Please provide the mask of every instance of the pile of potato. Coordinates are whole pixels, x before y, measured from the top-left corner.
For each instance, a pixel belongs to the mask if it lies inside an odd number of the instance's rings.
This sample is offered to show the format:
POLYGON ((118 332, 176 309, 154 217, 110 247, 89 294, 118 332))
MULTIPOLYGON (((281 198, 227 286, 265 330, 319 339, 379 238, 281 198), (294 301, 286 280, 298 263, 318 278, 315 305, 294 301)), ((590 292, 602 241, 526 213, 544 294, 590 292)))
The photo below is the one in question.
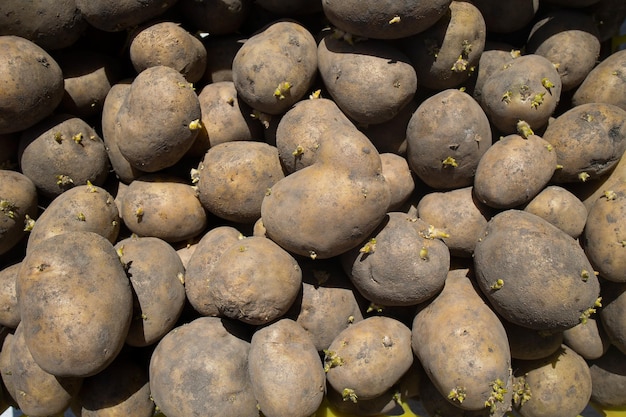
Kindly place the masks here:
POLYGON ((611 43, 626 15, 624 0, 431 0, 427 1, 317 0, 3 0, 0 4, 0 242, 1 410, 13 405, 32 417, 54 416, 70 408, 78 416, 164 416, 310 417, 322 406, 360 417, 398 412, 407 399, 418 399, 431 417, 479 416, 576 417, 590 401, 606 408, 626 407, 626 106, 626 54, 611 43))

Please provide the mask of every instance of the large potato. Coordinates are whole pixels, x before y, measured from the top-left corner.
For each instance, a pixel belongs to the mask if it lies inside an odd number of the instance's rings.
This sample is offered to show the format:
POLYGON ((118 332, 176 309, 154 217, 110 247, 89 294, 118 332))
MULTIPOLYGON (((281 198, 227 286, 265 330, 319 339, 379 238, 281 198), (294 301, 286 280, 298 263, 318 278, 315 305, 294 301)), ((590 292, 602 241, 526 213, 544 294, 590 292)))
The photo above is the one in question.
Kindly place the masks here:
POLYGON ((32 219, 37 217, 38 209, 37 205, 38 201, 38 196, 34 183, 26 176, 16 171, 8 170, 0 170, 0 254, 4 254, 14 247, 26 236, 25 229, 27 216, 32 219))
POLYGON ((326 385, 326 377, 321 360, 310 336, 298 323, 289 319, 282 319, 258 330, 253 334, 248 357, 249 365, 248 369, 253 391, 261 412, 266 416, 279 417, 309 417, 318 409, 324 397, 326 385))
POLYGON ((561 230, 539 217, 527 212, 511 209, 498 214, 491 219, 475 248, 474 259, 477 283, 495 310, 507 320, 524 327, 539 330, 563 330, 574 326, 588 317, 593 310, 600 292, 598 278, 593 274, 593 269, 578 242, 561 230))
POLYGON ((63 377, 75 376, 82 377, 96 374, 112 362, 123 346, 132 316, 132 292, 129 281, 117 254, 110 242, 103 237, 92 232, 82 232, 78 231, 54 236, 42 242, 26 255, 18 272, 17 293, 26 343, 36 363, 44 370, 56 376, 63 377))
POLYGON ((250 345, 245 333, 237 324, 225 319, 210 317, 201 317, 170 331, 157 345, 150 360, 149 372, 151 396, 161 411, 169 417, 205 416, 210 417, 227 416, 250 417, 259 417, 259 412, 248 373, 248 357, 250 345))
POLYGON ((177 2, 167 0, 144 0, 140 1, 132 0, 106 0, 95 2, 88 0, 76 0, 76 6, 89 24, 101 30, 111 32, 123 31, 162 14, 177 2))
POLYGON ((481 410, 485 408, 496 408, 505 398, 501 395, 508 389, 511 361, 509 345, 505 330, 498 317, 481 298, 474 288, 469 276, 470 269, 455 269, 448 273, 443 291, 430 303, 420 310, 414 318, 412 326, 412 344, 413 350, 427 374, 440 393, 457 406, 467 410, 481 410))
POLYGON ((614 53, 602 61, 594 68, 589 72, 572 97, 572 103, 576 106, 588 103, 606 103, 615 105, 626 110, 626 82, 624 68, 626 64, 626 50, 621 50, 614 53))

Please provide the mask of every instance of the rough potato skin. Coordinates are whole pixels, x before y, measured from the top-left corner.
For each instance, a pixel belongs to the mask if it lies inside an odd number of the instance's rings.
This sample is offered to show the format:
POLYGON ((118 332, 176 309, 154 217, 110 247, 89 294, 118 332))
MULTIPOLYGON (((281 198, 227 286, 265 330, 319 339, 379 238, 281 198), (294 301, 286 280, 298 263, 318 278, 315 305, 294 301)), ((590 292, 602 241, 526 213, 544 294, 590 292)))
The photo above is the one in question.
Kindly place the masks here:
POLYGON ((33 182, 26 176, 16 171, 8 170, 0 170, 0 255, 5 253, 18 244, 25 236, 25 231, 24 231, 26 215, 35 220, 38 211, 37 207, 38 199, 37 191, 33 182))
POLYGON ((169 8, 173 6, 176 2, 167 0, 107 0, 95 2, 90 0, 76 0, 76 5, 89 24, 101 30, 109 32, 117 32, 130 28, 155 17, 163 13, 169 8))
POLYGON ((609 408, 614 407, 622 407, 626 405, 626 398, 623 396, 626 389, 626 367, 625 354, 615 347, 609 347, 608 351, 601 357, 595 360, 590 361, 589 365, 592 382, 592 387, 591 400, 600 406, 609 408))
POLYGON ((594 360, 603 356, 611 346, 608 336, 602 325, 601 320, 590 317, 585 324, 580 324, 564 331, 563 332, 563 343, 567 345, 580 355, 587 360, 594 360))
POLYGON ((64 92, 64 84, 62 70, 56 61, 43 49, 32 42, 17 36, 8 35, 0 37, 0 74, 3 80, 3 92, 0 98, 0 107, 2 111, 0 115, 0 134, 17 132, 30 127, 50 115, 62 100, 64 92))
POLYGON ((0 270, 0 302, 3 307, 0 311, 0 325, 5 326, 4 328, 15 329, 20 322, 20 318, 18 301, 16 297, 16 287, 17 275, 20 267, 20 263, 16 263, 0 270))
POLYGON ((543 218, 556 226, 574 238, 578 238, 582 233, 586 223, 588 214, 585 205, 573 194, 564 188, 554 185, 550 185, 545 188, 530 201, 526 206, 524 210, 543 218))
POLYGON ((45 371, 60 377, 82 377, 96 374, 112 362, 121 349, 132 318, 132 293, 130 285, 118 256, 110 242, 101 236, 91 232, 74 232, 54 236, 42 242, 24 258, 18 275, 17 292, 26 343, 34 359, 45 371))
POLYGON ((249 373, 255 397, 258 401, 261 412, 268 416, 283 417, 308 417, 315 413, 323 400, 326 386, 326 375, 319 355, 309 334, 295 321, 288 319, 282 319, 258 330, 253 334, 248 358, 249 364, 249 373))
POLYGON ((626 73, 623 68, 626 63, 626 50, 622 50, 614 53, 601 62, 590 71, 577 89, 572 98, 572 105, 577 106, 588 103, 606 103, 615 105, 626 111, 626 73))
POLYGON ((603 282, 602 291, 602 308, 599 313, 599 317, 611 343, 613 345, 623 353, 626 354, 626 327, 623 318, 626 313, 626 284, 622 283, 608 282, 603 282))

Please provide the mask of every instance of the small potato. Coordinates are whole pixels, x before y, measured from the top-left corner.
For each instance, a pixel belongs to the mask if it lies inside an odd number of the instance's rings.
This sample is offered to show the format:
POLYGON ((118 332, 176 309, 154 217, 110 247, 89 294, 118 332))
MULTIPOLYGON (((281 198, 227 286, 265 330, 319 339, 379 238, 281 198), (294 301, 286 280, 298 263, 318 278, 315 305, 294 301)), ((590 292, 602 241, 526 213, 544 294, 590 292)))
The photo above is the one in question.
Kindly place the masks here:
POLYGON ((282 319, 256 331, 252 336, 248 358, 249 364, 248 369, 254 395, 258 402, 260 410, 265 416, 282 417, 308 417, 315 413, 323 400, 326 389, 326 376, 321 360, 310 336, 298 323, 289 319, 282 319))
POLYGON ((432 192, 427 194, 419 200, 417 207, 417 217, 439 229, 445 231, 447 236, 441 238, 449 249, 452 256, 469 257, 473 254, 475 246, 484 228, 493 214, 494 210, 477 200, 473 192, 473 187, 466 187, 443 192, 432 192))
POLYGON ((601 321, 590 317, 585 324, 581 323, 569 329, 563 330, 563 343, 569 347, 585 359, 590 360, 598 359, 605 354, 611 345, 607 335, 602 326, 601 321))
POLYGON ((14 330, 18 325, 20 321, 20 317, 19 308, 16 291, 16 283, 19 269, 21 265, 20 263, 16 263, 0 270, 0 306, 2 306, 0 310, 0 325, 14 330))
POLYGON ((215 263, 208 278, 208 289, 214 304, 221 315, 250 324, 258 325, 268 323, 286 314, 298 295, 302 284, 302 272, 296 260, 274 242, 264 237, 252 236, 241 240, 224 251, 215 263))
POLYGON ((373 316, 352 325, 340 333, 325 352, 324 365, 328 382, 332 388, 341 394, 344 400, 355 402, 374 398, 384 393, 395 384, 396 384, 413 363, 413 354, 411 350, 411 332, 408 327, 399 321, 389 317, 379 316, 373 316))
POLYGON ((62 71, 59 65, 45 50, 28 40, 17 36, 8 35, 0 37, 0 74, 3 84, 3 91, 0 101, 0 134, 14 133, 29 128, 50 115, 56 108, 62 100, 64 92, 64 84, 62 71))
POLYGON ((170 331, 157 345, 151 357, 149 369, 151 395, 155 403, 167 417, 212 416, 258 417, 259 413, 248 373, 248 357, 250 346, 246 333, 237 323, 224 319, 212 317, 201 317, 170 331))
POLYGON ((128 187, 122 198, 121 216, 126 226, 134 233, 140 236, 150 236, 159 238, 169 242, 180 242, 197 236, 204 230, 207 224, 206 213, 199 200, 193 188, 178 178, 153 174, 144 176, 132 182, 128 187))
POLYGON ((582 202, 573 194, 567 190, 561 187, 552 185, 545 188, 530 201, 524 208, 524 210, 543 218, 568 234, 574 238, 578 238, 583 231, 587 220, 587 210, 582 202))
POLYGON ((77 231, 50 237, 36 246, 24 259, 18 273, 16 289, 20 307, 21 322, 27 346, 37 364, 47 372, 60 377, 83 377, 96 374, 112 362, 123 346, 132 317, 133 296, 129 281, 113 245, 103 237, 92 232, 77 231))
POLYGON ((112 195, 102 188, 92 185, 79 185, 63 193, 53 200, 37 220, 31 230, 28 240, 27 252, 31 250, 41 242, 50 237, 68 232, 78 231, 93 232, 103 236, 113 244, 119 235, 120 227, 120 221, 119 212, 112 195))
POLYGON ((184 284, 184 268, 180 259, 174 248, 164 241, 154 237, 130 237, 120 241, 114 246, 117 252, 130 280, 134 295, 133 317, 125 343, 131 346, 142 347, 154 344, 175 326, 186 302, 184 284))
POLYGON ((622 407, 626 406, 626 358, 625 354, 615 347, 610 347, 606 353, 601 357, 595 360, 590 361, 589 365, 592 382, 592 386, 591 401, 599 405, 608 409, 615 407, 622 407))
POLYGON ((504 401, 503 395, 506 391, 510 373, 511 361, 510 350, 505 330, 499 319, 478 294, 468 276, 470 269, 455 269, 448 273, 443 291, 437 297, 418 312, 413 321, 412 328, 412 348, 428 376, 440 393, 455 405, 466 410, 482 410, 486 408, 497 408, 499 403, 504 401))
POLYGON ((513 59, 500 69, 496 71, 485 80, 481 90, 481 104, 492 125, 505 135, 516 132, 518 122, 523 119, 532 129, 537 130, 547 125, 549 119, 553 114, 560 99, 562 85, 560 77, 557 71, 549 60, 542 56, 534 54, 529 54, 513 59))
POLYGON ((75 186, 84 185, 88 181, 97 186, 103 185, 109 173, 109 162, 104 143, 93 128, 82 119, 68 115, 61 114, 52 116, 32 127, 22 132, 20 139, 20 164, 23 174, 29 177, 44 196, 53 198, 75 186))
POLYGON ((341 255, 342 265, 357 290, 367 299, 375 304, 383 306, 400 306, 417 305, 435 296, 443 287, 450 264, 450 252, 443 242, 429 235, 429 225, 420 219, 411 218, 404 213, 392 212, 387 215, 377 230, 366 239, 361 246, 350 250, 341 255))
POLYGON ((35 185, 28 177, 16 171, 8 170, 0 170, 0 255, 6 253, 24 239, 26 235, 25 229, 28 225, 26 220, 36 218, 38 213, 38 197, 35 185))
POLYGON ((264 198, 275 184, 285 177, 278 156, 278 152, 276 148, 266 143, 247 141, 234 141, 217 145, 208 150, 198 168, 197 192, 199 200, 205 209, 221 218, 239 223, 253 223, 261 217, 261 206, 264 198))
POLYGON ((129 48, 130 60, 135 70, 139 73, 148 68, 155 66, 162 65, 174 68, 184 76, 187 81, 194 83, 201 79, 206 69, 207 53, 205 48, 201 41, 178 24, 166 21, 148 24, 136 29, 131 38, 129 48))
POLYGON ((472 97, 458 90, 449 89, 436 94, 422 102, 411 118, 407 127, 407 160, 412 171, 425 183, 432 188, 443 189, 462 188, 472 184, 479 161, 492 144, 492 136, 489 122, 484 112, 472 97))
POLYGON ((539 0, 510 0, 506 2, 495 2, 491 0, 473 0, 472 3, 479 9, 485 20, 488 31, 498 33, 512 33, 523 28, 532 21, 539 7, 539 0))
POLYGON ((511 351, 511 355, 512 359, 531 360, 542 359, 556 352, 561 346, 564 339, 563 331, 539 331, 520 326, 504 320, 502 322, 505 328, 511 351))
POLYGON ((76 5, 80 12, 88 23, 98 29, 108 32, 116 32, 131 28, 160 15, 176 3, 168 0, 143 0, 140 2, 133 0, 106 0, 95 2, 88 0, 76 0, 76 5))
POLYGON ((574 107, 564 113, 551 122, 542 137, 553 146, 557 156, 557 162, 561 168, 554 172, 553 182, 558 183, 584 182, 590 179, 595 179, 609 172, 611 168, 615 166, 626 150, 626 111, 614 105, 602 103, 590 103, 574 107))
POLYGON ((340 109, 350 118, 360 125, 366 125, 382 123, 390 120, 413 99, 417 88, 417 78, 416 73, 407 56, 393 45, 379 40, 367 40, 351 44, 332 35, 326 35, 319 44, 317 53, 319 72, 326 88, 340 109))
POLYGON ((456 87, 466 82, 475 69, 485 46, 486 36, 486 28, 484 19, 479 10, 471 2, 457 1, 452 1, 448 12, 432 26, 425 31, 405 40, 403 49, 412 62, 415 68, 420 85, 433 90, 442 90, 456 87))
POLYGON ((488 206, 499 209, 513 208, 529 202, 548 184, 556 168, 557 162, 557 155, 548 142, 540 137, 535 135, 524 137, 517 134, 513 134, 502 138, 488 149, 479 162, 476 171, 473 189, 477 199, 488 206))
POLYGON ((519 403, 514 402, 515 409, 522 417, 567 416, 575 416, 582 412, 588 404, 592 391, 592 382, 589 367, 582 357, 563 344, 560 349, 549 357, 533 361, 517 361, 514 365, 514 374, 517 386, 530 393, 530 398, 522 396, 519 403))
POLYGON ((572 102, 574 106, 590 103, 605 103, 615 105, 626 111, 626 70, 623 69, 626 65, 626 50, 622 50, 614 53, 600 62, 598 65, 589 72, 572 97, 572 102))
POLYGON ((598 199, 590 208, 582 238, 584 249, 591 263, 604 279, 622 283, 626 282, 626 238, 626 226, 624 220, 626 213, 626 182, 619 182, 605 192, 605 196, 598 199))
POLYGON ((411 196, 415 188, 415 182, 406 159, 399 155, 391 153, 384 153, 380 155, 382 164, 382 171, 386 181, 389 185, 391 197, 388 211, 399 211, 411 196))
POLYGON ((602 309, 600 309, 599 314, 603 329, 605 330, 612 345, 613 345, 622 352, 626 354, 626 323, 624 320, 624 316, 626 309, 626 284, 622 283, 607 282, 605 281, 602 286, 602 309))
POLYGON ((198 98, 191 84, 176 70, 167 66, 159 65, 144 70, 133 81, 129 91, 115 119, 117 142, 121 154, 135 167, 146 172, 155 172, 175 165, 191 147, 201 128, 201 110, 198 98))
MULTIPOLYGON (((206 85, 223 81, 233 81, 232 72, 232 63, 238 51, 246 40, 238 34, 231 34, 217 37, 210 36, 206 37, 203 42, 207 51, 207 55, 211 59, 208 59, 207 66, 203 80, 206 85)), ((199 4, 192 0, 188 0, 187 3, 190 3, 199 4)))
POLYGON ((600 290, 598 279, 593 273, 593 269, 578 242, 561 230, 539 217, 527 212, 510 209, 495 215, 489 222, 475 247, 474 256, 477 283, 495 311, 507 320, 521 326, 537 330, 563 330, 585 321, 594 310, 600 290))
POLYGON ((317 48, 314 38, 308 30, 299 24, 291 21, 280 21, 270 25, 247 40, 237 53, 232 64, 232 76, 239 98, 255 109, 263 113, 274 115, 282 114, 309 92, 317 72, 317 48))

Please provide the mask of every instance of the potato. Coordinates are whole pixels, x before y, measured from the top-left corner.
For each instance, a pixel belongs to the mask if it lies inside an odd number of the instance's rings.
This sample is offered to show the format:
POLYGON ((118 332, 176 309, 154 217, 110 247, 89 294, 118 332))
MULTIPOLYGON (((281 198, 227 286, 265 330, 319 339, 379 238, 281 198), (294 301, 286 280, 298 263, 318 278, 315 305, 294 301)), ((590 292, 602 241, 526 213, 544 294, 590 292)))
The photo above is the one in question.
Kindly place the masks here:
POLYGON ((516 409, 522 417, 557 416, 555 415, 572 416, 577 415, 584 410, 591 396, 592 388, 591 376, 588 365, 582 357, 568 347, 564 345, 559 350, 549 357, 533 361, 515 361, 514 373, 517 385, 527 388, 530 392, 530 397, 526 401, 520 400, 521 405, 515 404, 516 409))
POLYGON ((398 114, 389 121, 377 124, 365 126, 359 126, 359 128, 371 141, 380 153, 393 153, 405 157, 407 145, 407 126, 413 114, 419 106, 416 100, 412 100, 400 110, 398 114))
POLYGON ((487 40, 483 51, 479 59, 477 67, 469 81, 469 90, 476 101, 482 104, 482 88, 486 79, 495 72, 503 68, 513 59, 517 58, 522 53, 511 45, 504 43, 491 41, 487 40))
POLYGON ((11 372, 4 372, 7 369, 11 366, 11 358, 9 353, 12 347, 14 335, 10 332, 8 332, 2 341, 2 348, 0 351, 0 370, 4 371, 1 373, 2 383, 2 397, 3 407, 7 406, 11 406, 17 408, 18 406, 13 396, 15 393, 11 372))
POLYGON ((491 145, 492 137, 488 119, 483 111, 471 96, 458 90, 450 89, 438 93, 422 102, 411 118, 407 127, 407 160, 412 171, 425 183, 432 188, 443 189, 461 188, 472 185, 478 162, 491 145))
POLYGON ((69 47, 77 41, 85 31, 87 24, 82 15, 77 9, 75 0, 38 0, 37 2, 28 4, 18 0, 6 0, 0 6, 0 35, 15 35, 32 41, 47 51, 69 47))
POLYGON ((0 76, 4 85, 2 96, 0 100, 0 134, 14 133, 29 128, 50 115, 61 102, 64 92, 64 84, 62 71, 59 65, 45 50, 28 40, 18 36, 6 35, 0 37, 0 76))
POLYGON ((623 155, 618 162, 609 172, 598 179, 586 182, 581 182, 569 187, 583 202, 588 211, 599 198, 605 198, 605 192, 611 190, 617 183, 626 181, 626 159, 623 155))
POLYGON ((586 320, 593 311, 600 291, 598 279, 578 242, 561 230, 539 217, 527 212, 510 209, 495 215, 489 222, 475 248, 474 259, 477 283, 495 311, 507 320, 515 324, 537 330, 564 330, 586 320))
POLYGON ((233 227, 227 226, 218 226, 208 231, 203 235, 188 263, 185 274, 185 290, 188 301, 196 311, 205 316, 216 316, 220 314, 217 306, 208 285, 213 276, 212 271, 214 266, 225 251, 239 241, 243 236, 238 230, 233 227))
POLYGON ((0 269, 0 304, 2 307, 0 310, 0 325, 1 325, 7 328, 15 329, 20 321, 19 308, 16 291, 16 284, 18 272, 21 265, 20 262, 0 269))
POLYGON ((268 323, 284 315, 295 301, 302 284, 302 272, 295 259, 275 243, 267 238, 254 236, 243 239, 227 248, 216 261, 208 278, 208 290, 212 300, 221 315, 250 324, 258 325, 268 323))
POLYGON ((162 240, 154 237, 131 237, 120 241, 114 246, 126 268, 134 294, 133 318, 126 339, 127 345, 142 347, 154 344, 175 326, 182 312, 186 300, 184 285, 184 267, 174 248, 162 240), (158 263, 153 262, 158 259, 158 263))
POLYGON ((326 389, 326 376, 318 353, 309 334, 298 324, 294 321, 289 319, 282 319, 256 331, 252 336, 248 358, 249 364, 248 370, 255 398, 257 399, 260 411, 266 416, 279 417, 308 417, 315 413, 323 400, 326 389))
POLYGON ((415 188, 415 182, 406 159, 399 155, 391 153, 380 153, 383 175, 390 188, 390 204, 387 211, 399 211, 410 198, 415 188))
POLYGON ((505 135, 516 132, 518 122, 522 120, 528 123, 531 129, 537 130, 545 126, 555 110, 560 99, 562 86, 560 76, 550 61, 542 56, 534 54, 529 54, 514 59, 509 62, 501 69, 495 72, 485 80, 481 90, 481 104, 492 125, 505 135))
MULTIPOLYGON (((263 127, 252 116, 253 111, 247 104, 237 99, 237 92, 232 81, 223 81, 209 84, 202 88, 198 96, 200 102, 202 115, 202 124, 208 137, 208 147, 212 147, 221 143, 235 141, 250 141, 261 140, 263 136, 263 127)), ((206 148, 202 154, 206 153, 206 148)))
POLYGON ((488 206, 499 209, 513 208, 527 203, 532 199, 547 185, 556 169, 557 161, 557 155, 548 142, 539 136, 533 135, 526 137, 516 134, 512 134, 500 139, 487 150, 477 165, 473 190, 477 199, 488 206))
POLYGON ((202 317, 176 328, 168 333, 157 345, 151 358, 149 369, 151 395, 161 411, 169 417, 183 417, 195 415, 220 416, 258 417, 259 413, 248 374, 248 356, 250 344, 243 329, 230 320, 211 317, 202 317))
POLYGON ((598 359, 607 352, 611 344, 606 333, 603 328, 600 321, 590 317, 585 324, 581 323, 569 329, 563 330, 563 343, 569 347, 585 359, 590 360, 598 359))
POLYGON ((323 0, 322 4, 325 17, 335 26, 349 34, 370 38, 383 39, 396 39, 406 37, 423 31, 437 22, 447 11, 451 0, 437 0, 424 3, 418 3, 406 1, 401 2, 351 1, 337 1, 323 0))
POLYGON ((626 391, 626 363, 623 353, 615 347, 609 347, 608 351, 601 357, 595 360, 589 361, 589 365, 592 382, 592 386, 591 401, 600 406, 605 408, 622 407, 626 405, 626 397, 624 394, 626 391))
POLYGON ((62 51, 54 56, 63 71, 65 92, 58 110, 81 118, 85 118, 101 114, 105 99, 112 86, 120 80, 122 73, 121 63, 112 56, 96 51, 75 48, 62 51))
POLYGON ((568 91, 576 88, 593 68, 600 54, 600 48, 599 33, 593 18, 591 15, 572 10, 557 10, 543 16, 531 29, 526 47, 526 52, 543 56, 554 63, 561 78, 562 86, 562 91, 568 91))
POLYGON ((478 294, 468 276, 472 271, 468 269, 455 269, 448 273, 443 290, 434 300, 418 311, 412 323, 412 348, 428 376, 439 392, 452 403, 465 410, 497 409, 499 403, 505 401, 503 396, 508 385, 511 363, 510 350, 505 330, 499 319, 478 294))
POLYGON ((324 365, 328 382, 332 388, 341 394, 344 400, 355 402, 374 398, 384 393, 399 381, 403 374, 407 372, 413 363, 413 355, 411 349, 411 333, 408 327, 399 321, 389 317, 379 316, 372 316, 352 325, 340 333, 325 352, 324 365))
POLYGON ((427 30, 404 41, 403 49, 412 62, 421 86, 434 90, 442 90, 456 87, 467 81, 477 65, 484 48, 486 39, 486 29, 485 22, 479 10, 471 2, 457 1, 452 1, 446 14, 427 30))
POLYGON ((118 142, 124 138, 118 135, 119 130, 115 127, 115 119, 130 89, 130 82, 121 82, 112 86, 104 101, 102 111, 102 138, 104 142, 111 166, 116 176, 123 182, 127 184, 140 177, 145 173, 132 165, 122 154, 119 149, 118 142))
POLYGON ((113 244, 118 237, 120 229, 120 221, 119 212, 112 195, 102 188, 91 185, 79 185, 63 193, 53 200, 37 220, 31 230, 28 240, 27 252, 31 250, 40 243, 50 237, 68 232, 78 231, 93 232, 102 236, 113 244))
POLYGON ((116 415, 132 415, 138 417, 152 417, 155 412, 155 407, 150 395, 150 387, 147 368, 142 367, 134 357, 122 352, 107 368, 95 375, 84 379, 80 390, 74 399, 72 406, 75 415, 79 415, 83 417, 94 417, 116 415))
POLYGON ((617 282, 626 282, 626 258, 623 253, 626 248, 625 229, 623 219, 626 214, 626 182, 617 182, 610 190, 606 190, 605 197, 597 199, 589 211, 585 228, 582 237, 585 252, 591 263, 604 279, 617 282))
POLYGON ((52 116, 32 127, 23 131, 20 137, 20 164, 23 174, 29 177, 43 196, 53 198, 75 186, 84 185, 88 181, 97 186, 103 185, 109 173, 109 162, 103 141, 98 135, 95 130, 82 119, 68 115, 61 114, 52 116))
POLYGON ((326 398, 331 410, 343 413, 339 415, 360 416, 402 415, 404 411, 399 403, 397 399, 398 393, 395 386, 378 396, 370 399, 359 399, 355 402, 344 400, 342 394, 331 387, 327 387, 326 398))
POLYGON ((132 290, 121 263, 111 243, 103 237, 92 232, 77 231, 51 237, 42 242, 26 255, 19 270, 16 286, 25 341, 36 363, 47 372, 59 377, 83 377, 96 374, 112 362, 123 346, 132 316, 132 290))
POLYGON ((193 88, 177 70, 162 65, 147 68, 135 78, 115 120, 118 147, 121 153, 134 167, 147 172, 155 172, 172 166, 178 162, 191 147, 200 129, 201 110, 198 98, 193 88))
POLYGON ((131 63, 138 74, 148 68, 160 65, 168 66, 175 69, 183 75, 187 81, 194 83, 202 78, 206 69, 207 53, 201 41, 178 24, 167 21, 149 23, 135 30, 131 37, 129 49, 131 63))
POLYGON ((450 264, 450 253, 445 244, 429 234, 429 225, 422 220, 413 218, 399 212, 390 212, 378 228, 364 241, 362 246, 354 248, 341 255, 342 265, 357 290, 367 299, 376 305, 387 306, 400 306, 417 305, 435 296, 443 287, 450 264))
POLYGON ((232 34, 238 32, 245 20, 249 16, 251 9, 251 2, 244 0, 228 0, 210 1, 178 0, 180 12, 197 29, 213 36, 226 35, 232 34))
POLYGON ((121 216, 126 226, 134 233, 140 236, 150 236, 159 238, 169 242, 181 242, 199 235, 205 228, 207 224, 207 215, 194 190, 190 185, 175 177, 165 175, 154 174, 144 176, 132 182, 122 197, 122 203, 121 216), (167 218, 167 222, 162 221, 167 218))
POLYGON ((530 360, 541 359, 551 355, 559 349, 564 340, 563 331, 540 331, 531 329, 514 324, 505 320, 502 320, 509 342, 512 359, 530 360))
POLYGON ((103 31, 112 32, 123 31, 162 14, 176 3, 166 0, 144 0, 140 2, 133 0, 107 0, 96 2, 89 0, 76 0, 76 6, 90 25, 103 31))
POLYGON ((343 271, 341 265, 334 259, 325 260, 309 260, 305 259, 300 262, 303 283, 301 293, 292 306, 286 317, 292 317, 312 337, 315 348, 320 352, 328 348, 337 335, 352 324, 364 320, 360 307, 363 301, 343 271))
POLYGON ((253 223, 261 217, 261 207, 264 197, 275 184, 285 177, 278 156, 278 152, 276 148, 265 143, 248 141, 236 141, 219 144, 208 150, 198 168, 198 179, 196 183, 199 201, 206 210, 221 218, 239 223, 253 223))
POLYGON ((280 21, 272 24, 247 40, 234 57, 232 68, 233 81, 237 90, 239 98, 258 111, 273 115, 282 114, 309 92, 315 77, 317 68, 317 48, 314 38, 304 27, 297 23, 289 21, 280 21))
POLYGON ((539 0, 515 0, 506 2, 496 2, 489 0, 474 0, 472 3, 479 9, 485 20, 488 31, 498 33, 511 33, 523 28, 532 21, 539 7, 539 0))
POLYGON ((319 72, 327 90, 340 109, 350 118, 360 125, 366 125, 382 123, 390 120, 413 99, 417 89, 417 78, 416 73, 407 56, 392 44, 378 40, 365 40, 351 44, 330 34, 325 36, 319 44, 317 54, 319 72))
POLYGON ((524 210, 543 218, 576 239, 581 235, 585 226, 587 219, 587 210, 582 202, 573 194, 564 188, 554 185, 546 187, 529 202, 524 208, 524 210))
POLYGON ((261 217, 268 236, 288 251, 305 256, 322 259, 338 255, 360 244, 382 221, 390 201, 390 192, 382 174, 382 165, 379 154, 368 139, 352 126, 337 125, 333 132, 327 132, 320 142, 316 163, 291 174, 274 184, 263 200, 261 208, 261 217))
POLYGON ((572 97, 572 102, 574 106, 590 103, 603 103, 612 104, 626 110, 626 71, 623 69, 626 64, 626 50, 621 50, 614 53, 603 60, 589 72, 572 97))
POLYGON ((217 37, 210 36, 203 39, 203 42, 207 51, 207 56, 211 57, 208 61, 203 81, 207 84, 215 83, 223 81, 233 81, 232 72, 232 63, 238 51, 245 41, 245 38, 236 34, 231 34, 217 37))
POLYGON ((562 168, 556 171, 552 182, 561 183, 584 181, 597 178, 607 173, 619 160, 626 150, 626 111, 614 105, 601 103, 590 103, 571 108, 551 122, 543 135, 544 139, 554 147, 557 157, 557 162, 562 168))
POLYGON ((623 318, 626 305, 626 285, 623 283, 617 283, 604 281, 602 284, 602 309, 600 310, 599 315, 603 328, 606 332, 610 342, 622 352, 626 354, 626 324, 623 318))
POLYGON ((4 254, 17 245, 26 236, 25 229, 28 219, 33 219, 37 217, 38 213, 38 197, 35 185, 28 177, 16 171, 6 170, 0 170, 0 255, 4 254))
POLYGON ((493 210, 476 199, 473 192, 473 187, 465 187, 459 189, 442 192, 432 192, 427 194, 419 200, 417 207, 417 217, 439 229, 445 231, 446 236, 440 237, 449 249, 452 256, 463 257, 469 257, 473 254, 476 243, 488 221, 493 214, 493 210))
POLYGON ((29 351, 26 344, 23 326, 19 324, 9 346, 4 345, 3 348, 8 348, 8 365, 2 369, 2 375, 8 374, 10 379, 11 395, 15 400, 20 410, 30 416, 49 416, 64 412, 68 408, 73 397, 78 393, 82 383, 82 377, 58 377, 47 372, 38 365, 29 351))

